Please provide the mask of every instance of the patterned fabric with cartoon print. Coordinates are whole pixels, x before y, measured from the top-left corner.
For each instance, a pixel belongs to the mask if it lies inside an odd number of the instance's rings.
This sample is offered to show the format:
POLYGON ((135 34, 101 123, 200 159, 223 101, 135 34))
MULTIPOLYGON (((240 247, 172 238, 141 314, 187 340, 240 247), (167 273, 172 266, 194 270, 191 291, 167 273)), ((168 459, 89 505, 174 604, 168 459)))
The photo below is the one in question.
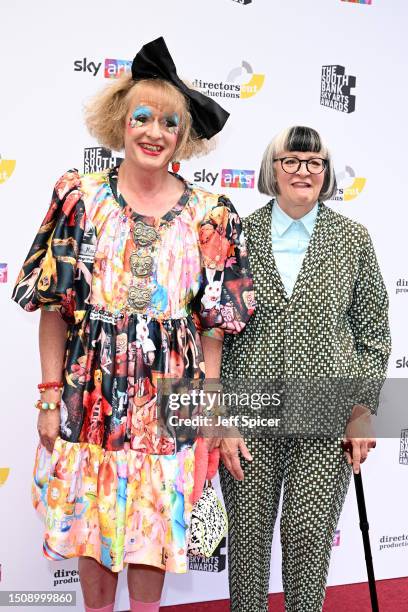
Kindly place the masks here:
POLYGON ((100 173, 84 175, 69 171, 55 185, 51 205, 22 268, 12 296, 27 312, 41 308, 59 312, 68 325, 60 433, 51 456, 40 444, 34 466, 33 500, 35 506, 46 518, 44 552, 48 558, 61 559, 84 555, 93 557, 113 571, 120 571, 126 563, 143 563, 176 572, 187 571, 186 550, 194 475, 194 441, 157 425, 168 417, 158 399, 158 384, 165 379, 204 379, 204 367, 200 336, 205 334, 222 339, 224 333, 240 333, 254 310, 254 294, 239 217, 227 197, 213 195, 187 183, 180 201, 160 219, 139 215, 130 208, 117 191, 117 168, 100 173))

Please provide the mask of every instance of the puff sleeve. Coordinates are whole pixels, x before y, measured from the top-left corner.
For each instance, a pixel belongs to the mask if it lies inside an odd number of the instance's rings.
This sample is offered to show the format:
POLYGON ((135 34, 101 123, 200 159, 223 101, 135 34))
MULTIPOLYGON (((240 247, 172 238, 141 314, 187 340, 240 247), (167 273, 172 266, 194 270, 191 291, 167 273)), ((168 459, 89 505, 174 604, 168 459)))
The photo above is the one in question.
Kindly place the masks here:
POLYGON ((202 279, 200 289, 194 301, 194 317, 199 333, 223 340, 224 333, 239 333, 247 323, 255 308, 254 292, 248 257, 240 218, 229 199, 221 195, 215 205, 210 209, 201 223, 199 231, 199 243, 202 261, 202 279))
POLYGON ((39 308, 58 311, 68 321, 74 318, 74 313, 76 309, 76 297, 74 289, 74 279, 78 260, 79 250, 85 229, 85 210, 80 191, 80 178, 77 171, 73 170, 64 174, 57 182, 54 188, 49 209, 36 236, 18 277, 11 297, 26 311, 33 311, 39 308))

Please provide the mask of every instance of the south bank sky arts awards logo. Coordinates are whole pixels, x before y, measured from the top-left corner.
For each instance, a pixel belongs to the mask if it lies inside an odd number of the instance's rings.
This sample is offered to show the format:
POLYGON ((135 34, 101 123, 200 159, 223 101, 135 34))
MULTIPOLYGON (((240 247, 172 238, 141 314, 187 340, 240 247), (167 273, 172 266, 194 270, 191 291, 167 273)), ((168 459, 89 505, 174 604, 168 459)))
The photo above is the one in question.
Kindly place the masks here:
POLYGON ((345 166, 345 168, 336 174, 337 186, 337 193, 333 196, 332 201, 345 202, 353 200, 358 197, 364 188, 366 183, 366 178, 356 176, 356 173, 351 166, 345 166))
POLYGON ((322 65, 320 103, 321 105, 337 111, 349 114, 355 111, 356 96, 351 93, 351 89, 356 86, 356 77, 351 75, 346 74, 344 66, 338 65, 322 65))
POLYGON ((402 429, 401 432, 400 443, 399 462, 400 464, 408 466, 408 429, 402 429))
POLYGON ((14 171, 16 164, 16 160, 4 159, 3 160, 0 154, 0 184, 4 183, 5 182, 10 178, 14 171))
POLYGON ((372 4, 372 0, 341 0, 344 2, 352 3, 357 4, 361 4, 370 5, 372 4))
POLYGON ((191 570, 208 572, 215 573, 219 573, 225 570, 226 566, 226 554, 225 550, 226 544, 226 538, 224 537, 216 549, 211 557, 207 558, 203 557, 193 556, 189 557, 189 569, 191 570))
POLYGON ((91 173, 100 172, 117 166, 123 158, 117 155, 109 149, 100 146, 98 147, 90 147, 84 149, 84 173, 88 174, 91 173))

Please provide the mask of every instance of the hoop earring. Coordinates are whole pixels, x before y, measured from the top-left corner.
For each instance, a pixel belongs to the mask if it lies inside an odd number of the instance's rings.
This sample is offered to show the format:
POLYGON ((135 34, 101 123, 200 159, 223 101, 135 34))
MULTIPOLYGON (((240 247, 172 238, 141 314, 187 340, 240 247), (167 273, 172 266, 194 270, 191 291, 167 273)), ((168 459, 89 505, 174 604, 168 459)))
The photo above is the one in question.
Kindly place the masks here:
POLYGON ((180 162, 178 161, 173 161, 171 162, 172 172, 177 174, 179 172, 180 168, 180 162))

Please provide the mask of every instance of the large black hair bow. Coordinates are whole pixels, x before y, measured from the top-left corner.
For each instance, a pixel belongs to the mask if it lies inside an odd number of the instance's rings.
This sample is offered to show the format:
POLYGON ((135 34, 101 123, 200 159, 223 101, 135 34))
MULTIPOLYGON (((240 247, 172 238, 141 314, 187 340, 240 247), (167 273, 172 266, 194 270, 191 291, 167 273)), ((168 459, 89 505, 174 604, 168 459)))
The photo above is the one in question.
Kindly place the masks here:
POLYGON ((220 132, 229 117, 229 113, 222 108, 219 104, 207 96, 186 86, 177 74, 176 69, 163 37, 159 37, 143 46, 132 61, 132 76, 135 81, 152 78, 160 78, 170 82, 178 88, 189 101, 189 110, 192 117, 193 127, 198 137, 208 139, 220 132))

